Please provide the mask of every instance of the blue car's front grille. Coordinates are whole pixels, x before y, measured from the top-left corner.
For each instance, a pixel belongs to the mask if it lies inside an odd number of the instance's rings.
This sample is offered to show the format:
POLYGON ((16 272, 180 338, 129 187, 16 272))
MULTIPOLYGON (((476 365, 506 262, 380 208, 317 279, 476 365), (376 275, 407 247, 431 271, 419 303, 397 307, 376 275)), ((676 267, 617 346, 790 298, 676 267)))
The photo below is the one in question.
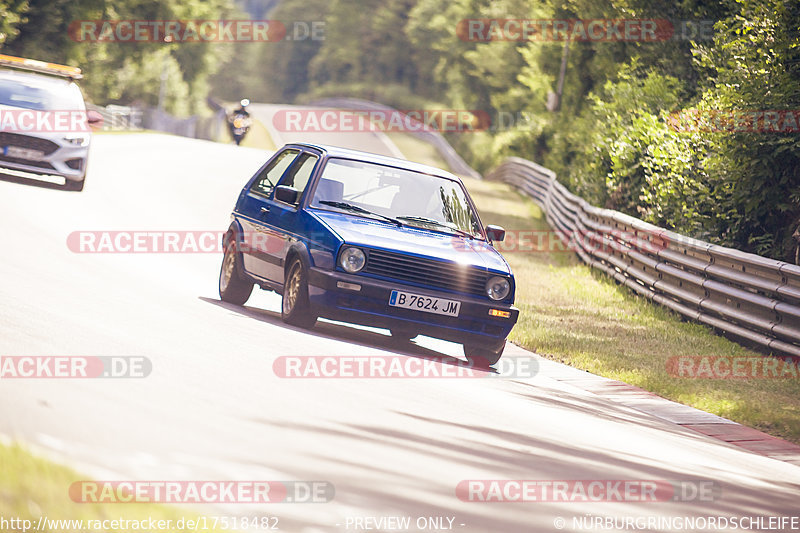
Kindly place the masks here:
POLYGON ((383 278, 422 285, 434 288, 485 296, 485 287, 487 279, 487 271, 472 266, 468 266, 431 259, 422 258, 381 250, 367 249, 367 262, 362 272, 383 278))

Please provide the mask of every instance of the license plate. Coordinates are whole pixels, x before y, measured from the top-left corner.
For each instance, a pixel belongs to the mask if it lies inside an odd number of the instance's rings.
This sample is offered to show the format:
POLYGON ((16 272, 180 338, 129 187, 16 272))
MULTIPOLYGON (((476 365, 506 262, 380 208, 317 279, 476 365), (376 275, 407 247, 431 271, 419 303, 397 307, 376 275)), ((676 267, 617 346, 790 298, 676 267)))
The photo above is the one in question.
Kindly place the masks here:
POLYGON ((458 316, 460 311, 460 302, 451 300, 430 297, 408 293, 403 291, 393 290, 390 295, 389 304, 391 306, 450 316, 458 316))
POLYGON ((4 152, 5 156, 35 161, 39 161, 43 159, 45 155, 45 153, 41 151, 13 146, 6 146, 4 152))

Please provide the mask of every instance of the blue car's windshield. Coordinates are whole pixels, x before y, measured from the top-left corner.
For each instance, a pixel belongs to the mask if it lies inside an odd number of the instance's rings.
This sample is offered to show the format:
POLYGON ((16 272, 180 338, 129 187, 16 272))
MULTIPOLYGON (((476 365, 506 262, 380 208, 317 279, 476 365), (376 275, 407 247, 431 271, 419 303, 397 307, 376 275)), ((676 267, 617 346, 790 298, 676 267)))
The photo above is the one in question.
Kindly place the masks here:
POLYGON ((345 204, 399 220, 404 224, 422 227, 444 232, 461 233, 483 238, 481 226, 467 198, 467 193, 457 181, 423 173, 361 161, 331 158, 327 163, 315 191, 311 206, 324 209, 336 209, 347 210, 345 204))

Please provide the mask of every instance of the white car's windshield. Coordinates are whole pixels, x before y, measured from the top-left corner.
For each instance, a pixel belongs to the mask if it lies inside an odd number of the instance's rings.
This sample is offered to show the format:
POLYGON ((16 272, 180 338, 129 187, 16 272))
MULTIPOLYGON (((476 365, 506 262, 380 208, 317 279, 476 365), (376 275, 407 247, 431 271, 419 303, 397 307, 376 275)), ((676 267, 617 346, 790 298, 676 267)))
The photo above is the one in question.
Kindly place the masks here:
POLYGON ((78 88, 71 84, 63 83, 32 83, 22 79, 16 80, 0 78, 0 105, 10 106, 34 110, 81 110, 85 109, 82 96, 78 88))
POLYGON ((467 198, 467 194, 459 182, 450 179, 418 172, 361 161, 331 158, 327 163, 315 191, 311 206, 324 209, 337 209, 364 215, 366 211, 394 219, 404 224, 452 233, 465 233, 473 237, 484 238, 481 226, 467 198))

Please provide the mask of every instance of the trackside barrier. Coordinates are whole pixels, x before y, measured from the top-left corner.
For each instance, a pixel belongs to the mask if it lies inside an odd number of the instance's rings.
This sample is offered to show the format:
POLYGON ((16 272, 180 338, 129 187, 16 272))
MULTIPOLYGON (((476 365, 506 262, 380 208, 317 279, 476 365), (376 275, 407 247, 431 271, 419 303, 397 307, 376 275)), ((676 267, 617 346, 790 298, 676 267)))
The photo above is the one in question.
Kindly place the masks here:
POLYGON ((566 190, 551 170, 521 158, 510 158, 488 174, 485 178, 508 183, 532 198, 544 209, 547 221, 563 241, 573 249, 585 263, 602 271, 636 292, 687 317, 762 346, 775 353, 800 356, 800 267, 783 262, 689 238, 616 211, 595 207, 566 190))
POLYGON ((211 106, 214 111, 212 116, 193 116, 185 118, 175 117, 159 109, 150 107, 138 107, 111 105, 105 106, 99 106, 87 103, 87 109, 97 111, 103 118, 101 129, 108 131, 135 131, 144 129, 169 133, 187 137, 216 141, 223 139, 227 140, 226 129, 227 115, 224 108, 211 106))

